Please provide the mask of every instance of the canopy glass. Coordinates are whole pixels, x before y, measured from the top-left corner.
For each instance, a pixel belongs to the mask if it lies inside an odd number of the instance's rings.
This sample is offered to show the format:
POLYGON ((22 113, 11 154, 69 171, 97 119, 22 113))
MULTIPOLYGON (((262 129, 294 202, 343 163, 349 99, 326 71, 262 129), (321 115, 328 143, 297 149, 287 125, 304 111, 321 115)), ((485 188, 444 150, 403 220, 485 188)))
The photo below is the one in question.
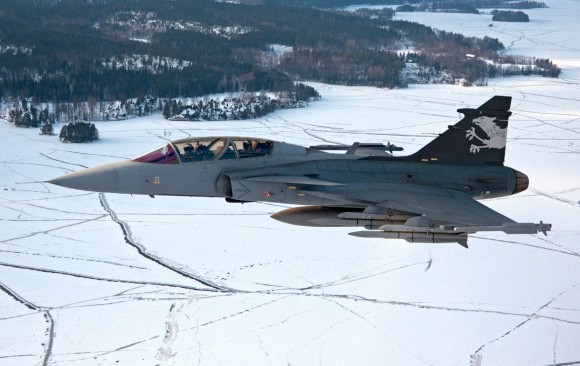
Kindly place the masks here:
POLYGON ((133 159, 131 161, 161 164, 169 164, 188 163, 200 161, 235 159, 258 157, 270 155, 274 148, 275 142, 269 140, 239 137, 196 137, 173 141, 153 151, 133 159))

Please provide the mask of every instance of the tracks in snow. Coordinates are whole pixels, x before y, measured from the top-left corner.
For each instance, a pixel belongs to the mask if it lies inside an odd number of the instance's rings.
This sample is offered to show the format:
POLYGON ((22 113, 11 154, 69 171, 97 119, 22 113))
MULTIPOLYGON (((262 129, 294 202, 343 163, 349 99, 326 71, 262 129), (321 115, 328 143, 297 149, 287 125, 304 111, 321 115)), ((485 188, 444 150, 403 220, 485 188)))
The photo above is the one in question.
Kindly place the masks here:
POLYGON ((118 218, 117 214, 111 208, 107 201, 104 193, 99 193, 99 199, 104 210, 110 215, 111 219, 119 225, 123 233, 125 242, 136 249, 140 255, 175 273, 187 278, 195 281, 217 291, 234 292, 233 289, 219 285, 208 280, 200 277, 182 269, 169 264, 162 258, 153 254, 148 252, 146 248, 135 240, 132 235, 129 225, 125 222, 118 218))
POLYGON ((562 296, 574 289, 577 285, 576 284, 568 289, 560 293, 544 304, 540 307, 533 313, 528 316, 527 319, 521 322, 500 336, 484 344, 477 349, 474 354, 480 353, 485 347, 502 339, 510 334, 530 321, 539 317, 538 315, 542 310, 546 308, 562 296))
POLYGON ((46 333, 48 338, 48 341, 42 344, 44 349, 43 362, 43 366, 47 366, 49 365, 52 352, 52 348, 54 339, 54 334, 55 322, 50 313, 50 309, 40 307, 22 297, 16 292, 4 284, 5 283, 0 282, 0 290, 1 290, 18 302, 22 304, 31 310, 42 313, 44 318, 47 325, 46 333))

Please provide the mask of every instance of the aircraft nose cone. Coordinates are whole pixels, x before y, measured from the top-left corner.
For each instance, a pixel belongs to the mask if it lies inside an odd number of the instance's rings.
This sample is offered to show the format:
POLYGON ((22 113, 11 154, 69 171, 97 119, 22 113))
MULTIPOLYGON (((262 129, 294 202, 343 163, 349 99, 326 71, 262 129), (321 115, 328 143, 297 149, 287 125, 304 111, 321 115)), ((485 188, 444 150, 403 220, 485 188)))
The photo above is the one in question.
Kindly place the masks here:
POLYGON ((48 181, 49 183, 69 188, 88 191, 99 192, 117 192, 119 179, 118 169, 122 163, 115 163, 113 164, 108 164, 87 169, 63 175, 48 181))
POLYGON ((527 175, 516 170, 515 169, 516 181, 516 185, 513 194, 515 194, 524 191, 528 188, 529 184, 529 179, 527 175))

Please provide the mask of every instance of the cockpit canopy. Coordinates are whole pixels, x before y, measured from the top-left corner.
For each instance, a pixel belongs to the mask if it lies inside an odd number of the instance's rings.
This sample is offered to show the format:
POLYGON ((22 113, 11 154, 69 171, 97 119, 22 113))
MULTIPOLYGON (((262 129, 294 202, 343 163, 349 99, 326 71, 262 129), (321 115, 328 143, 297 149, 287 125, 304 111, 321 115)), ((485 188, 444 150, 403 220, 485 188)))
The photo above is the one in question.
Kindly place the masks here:
POLYGON ((131 161, 164 164, 171 164, 188 163, 200 161, 215 160, 236 159, 257 157, 270 155, 275 147, 275 141, 254 138, 234 137, 195 137, 173 141, 151 152, 133 159, 131 161))

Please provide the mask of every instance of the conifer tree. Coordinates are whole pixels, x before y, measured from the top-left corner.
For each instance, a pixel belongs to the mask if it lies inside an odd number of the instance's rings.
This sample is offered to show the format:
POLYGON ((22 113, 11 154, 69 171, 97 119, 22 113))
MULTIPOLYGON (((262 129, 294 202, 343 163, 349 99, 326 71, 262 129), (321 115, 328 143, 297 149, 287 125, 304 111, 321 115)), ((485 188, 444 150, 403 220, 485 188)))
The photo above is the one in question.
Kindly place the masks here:
POLYGON ((50 136, 54 135, 54 131, 52 123, 46 122, 42 125, 40 132, 41 135, 50 135, 50 136))

